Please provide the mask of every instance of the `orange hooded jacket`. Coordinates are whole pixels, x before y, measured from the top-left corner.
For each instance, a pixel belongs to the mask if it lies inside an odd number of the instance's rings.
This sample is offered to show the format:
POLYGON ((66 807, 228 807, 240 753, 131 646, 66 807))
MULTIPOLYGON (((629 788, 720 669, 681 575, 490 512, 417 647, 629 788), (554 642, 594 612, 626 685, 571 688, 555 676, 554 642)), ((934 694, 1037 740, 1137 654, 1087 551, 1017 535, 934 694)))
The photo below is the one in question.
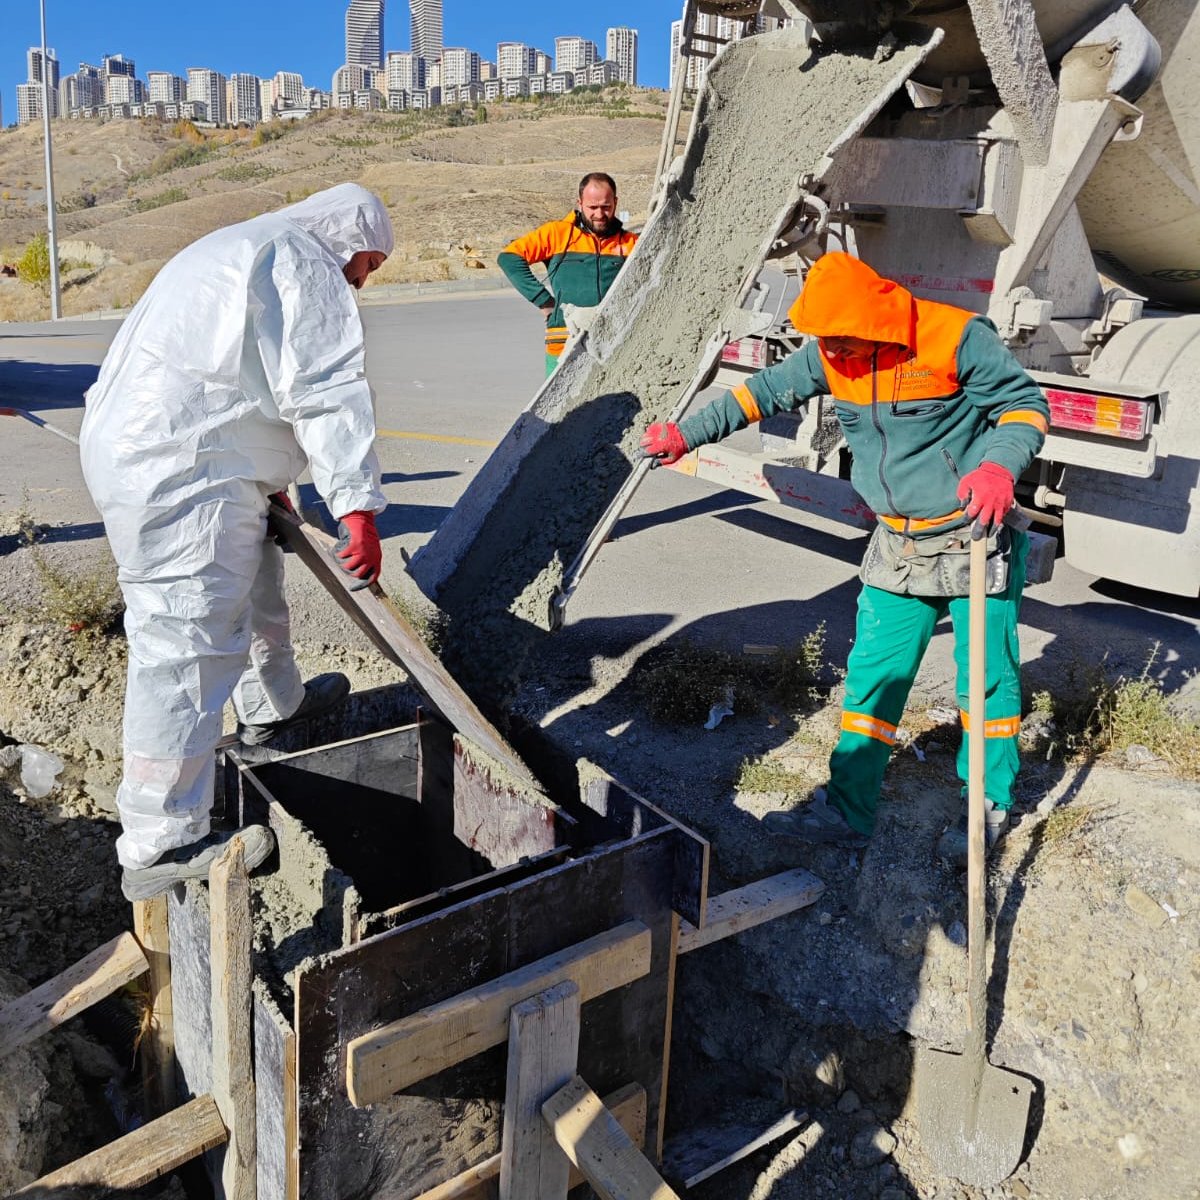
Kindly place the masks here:
POLYGON ((1049 410, 1042 392, 1006 348, 987 319, 966 310, 918 298, 849 254, 831 251, 814 264, 789 315, 796 328, 817 338, 679 424, 689 448, 717 440, 749 423, 782 411, 794 411, 816 395, 830 395, 852 457, 851 479, 860 496, 886 525, 917 535, 966 522, 957 494, 959 479, 986 459, 999 464, 1017 478, 1033 459, 1047 431, 1049 410), (856 337, 875 343, 874 353, 864 358, 828 354, 821 338, 856 337))

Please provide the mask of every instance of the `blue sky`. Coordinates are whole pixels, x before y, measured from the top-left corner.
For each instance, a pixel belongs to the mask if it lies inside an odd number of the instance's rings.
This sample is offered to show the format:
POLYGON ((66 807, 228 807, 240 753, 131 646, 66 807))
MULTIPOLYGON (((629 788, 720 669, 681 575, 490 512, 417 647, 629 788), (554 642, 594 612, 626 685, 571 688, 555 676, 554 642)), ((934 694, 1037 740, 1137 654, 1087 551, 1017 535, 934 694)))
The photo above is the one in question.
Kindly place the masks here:
MULTIPOLYGON (((139 3, 128 0, 47 0, 47 43, 56 50, 65 72, 73 71, 81 60, 96 63, 104 53, 122 53, 134 59, 141 79, 153 68, 184 74, 189 66, 208 66, 226 74, 244 70, 268 77, 280 69, 300 70, 309 86, 329 87, 332 74, 344 59, 344 0, 289 0, 281 5, 255 0, 205 0, 204 4, 139 3), (286 19, 273 24, 264 18, 271 10, 286 13, 286 19)), ((554 36, 577 35, 596 41, 602 52, 607 27, 626 24, 639 30, 639 83, 666 87, 670 23, 680 15, 682 0, 612 0, 607 10, 521 0, 498 4, 474 0, 443 0, 446 45, 465 45, 492 59, 499 40, 524 41, 553 53, 554 36)), ((40 43, 39 0, 0 0, 0 96, 6 125, 16 120, 16 85, 26 79, 25 55, 28 47, 40 43)), ((388 0, 385 18, 385 45, 390 51, 410 48, 408 0, 388 0)))

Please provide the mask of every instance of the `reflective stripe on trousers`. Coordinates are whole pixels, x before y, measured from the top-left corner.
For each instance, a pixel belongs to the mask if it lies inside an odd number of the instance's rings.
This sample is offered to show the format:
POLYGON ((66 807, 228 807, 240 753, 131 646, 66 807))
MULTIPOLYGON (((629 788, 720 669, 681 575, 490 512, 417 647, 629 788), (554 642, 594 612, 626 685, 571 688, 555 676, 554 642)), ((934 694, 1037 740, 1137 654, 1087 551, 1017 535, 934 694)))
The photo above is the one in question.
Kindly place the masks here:
MULTIPOLYGON (((914 679, 937 622, 948 614, 953 622, 958 706, 966 712, 969 694, 969 602, 966 597, 933 598, 899 595, 865 585, 859 595, 855 640, 848 659, 842 731, 830 761, 829 796, 857 832, 873 833, 881 783, 914 679)), ((985 792, 996 807, 1007 810, 1019 765, 1017 739, 1021 706, 1019 670, 1018 619, 1025 578, 1026 534, 1014 531, 1009 583, 1006 593, 987 597, 987 646, 985 792)), ((964 736, 957 758, 958 775, 965 785, 967 778, 967 741, 964 736)))

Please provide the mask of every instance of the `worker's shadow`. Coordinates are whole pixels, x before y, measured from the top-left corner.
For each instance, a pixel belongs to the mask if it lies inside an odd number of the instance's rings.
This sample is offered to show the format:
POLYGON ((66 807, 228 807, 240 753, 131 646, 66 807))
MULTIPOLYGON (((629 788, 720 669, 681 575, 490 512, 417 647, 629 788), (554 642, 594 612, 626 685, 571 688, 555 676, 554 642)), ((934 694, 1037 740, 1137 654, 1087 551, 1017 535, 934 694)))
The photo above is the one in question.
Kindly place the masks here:
POLYGON ((8 359, 0 363, 0 406, 9 405, 31 411, 38 411, 81 407, 84 402, 84 394, 98 378, 99 366, 88 363, 50 363, 19 359, 8 359))

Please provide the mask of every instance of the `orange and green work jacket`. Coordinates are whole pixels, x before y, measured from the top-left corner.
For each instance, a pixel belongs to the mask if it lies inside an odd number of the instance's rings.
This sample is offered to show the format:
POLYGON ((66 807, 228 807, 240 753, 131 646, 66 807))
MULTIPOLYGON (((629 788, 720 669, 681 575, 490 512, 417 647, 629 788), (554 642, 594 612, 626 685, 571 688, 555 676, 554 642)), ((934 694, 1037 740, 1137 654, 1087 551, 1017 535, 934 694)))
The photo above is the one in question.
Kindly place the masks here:
POLYGON ((636 243, 637 235, 626 231, 615 218, 606 237, 599 237, 589 229, 576 210, 562 219, 546 223, 529 233, 512 241, 499 255, 498 264, 518 292, 537 307, 553 306, 546 319, 546 354, 557 357, 561 354, 567 339, 567 331, 561 306, 594 307, 601 302, 636 243), (546 264, 546 283, 542 282, 530 269, 533 263, 546 264))
POLYGON ((831 356, 817 339, 679 423, 689 448, 716 441, 758 419, 798 408, 815 395, 831 395, 852 458, 851 483, 881 522, 912 537, 949 530, 968 520, 957 496, 959 478, 989 460, 1018 478, 1039 451, 1048 428, 1049 407, 1040 389, 1004 345, 990 320, 956 307, 920 299, 850 255, 833 251, 815 263, 789 316, 799 330, 820 338, 857 337, 879 343, 867 359, 831 356))

